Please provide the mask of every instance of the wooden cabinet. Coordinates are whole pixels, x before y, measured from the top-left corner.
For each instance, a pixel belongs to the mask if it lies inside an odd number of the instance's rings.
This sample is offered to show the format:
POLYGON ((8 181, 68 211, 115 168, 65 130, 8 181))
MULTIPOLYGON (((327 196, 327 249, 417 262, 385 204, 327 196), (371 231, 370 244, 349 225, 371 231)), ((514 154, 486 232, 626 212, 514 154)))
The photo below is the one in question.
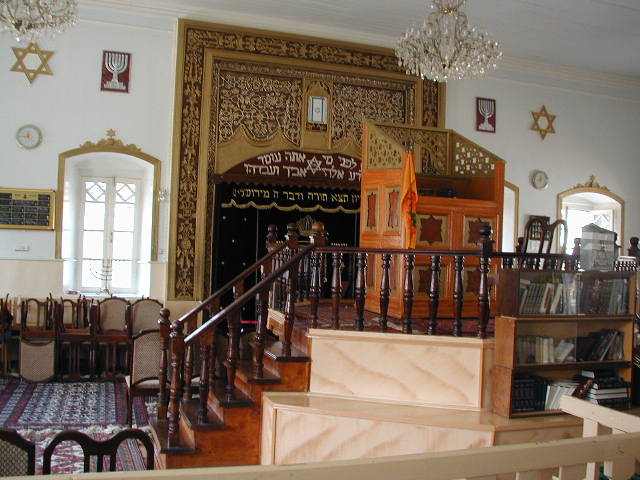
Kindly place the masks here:
POLYGON ((548 408, 554 404, 552 396, 563 392, 570 394, 572 380, 584 372, 609 371, 627 382, 631 381, 636 293, 636 274, 631 272, 561 272, 504 270, 499 272, 500 300, 501 315, 496 318, 495 331, 496 352, 493 373, 493 408, 496 413, 506 417, 560 413, 557 409, 548 408), (537 296, 538 300, 526 302, 530 294, 537 296))

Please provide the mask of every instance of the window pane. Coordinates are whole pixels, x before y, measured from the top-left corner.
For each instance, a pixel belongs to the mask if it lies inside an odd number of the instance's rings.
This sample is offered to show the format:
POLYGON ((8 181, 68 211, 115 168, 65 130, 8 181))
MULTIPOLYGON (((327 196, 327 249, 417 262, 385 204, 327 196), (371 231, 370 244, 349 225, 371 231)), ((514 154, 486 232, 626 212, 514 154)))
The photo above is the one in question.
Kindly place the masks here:
POLYGON ((95 288, 100 288, 102 285, 101 277, 102 275, 102 260, 82 260, 82 287, 95 288))
POLYGON ((104 230, 105 203, 90 203, 85 203, 84 222, 84 230, 104 230))
POLYGON ((131 280, 132 262, 128 261, 123 261, 113 260, 113 271, 112 282, 111 284, 113 288, 131 288, 131 280))
POLYGON ((90 201, 105 202, 106 182, 87 181, 85 183, 85 200, 90 201))
POLYGON ((100 259, 103 257, 103 231, 84 231, 83 234, 83 249, 82 254, 83 258, 87 258, 100 259))
POLYGON ((133 204, 125 204, 121 203, 115 205, 114 216, 114 231, 134 231, 134 226, 135 208, 133 204))
POLYGON ((135 203, 135 197, 136 185, 134 184, 116 183, 116 202, 121 203, 135 203))
POLYGON ((133 234, 129 232, 113 232, 113 248, 112 255, 114 259, 122 259, 131 260, 133 257, 133 234))

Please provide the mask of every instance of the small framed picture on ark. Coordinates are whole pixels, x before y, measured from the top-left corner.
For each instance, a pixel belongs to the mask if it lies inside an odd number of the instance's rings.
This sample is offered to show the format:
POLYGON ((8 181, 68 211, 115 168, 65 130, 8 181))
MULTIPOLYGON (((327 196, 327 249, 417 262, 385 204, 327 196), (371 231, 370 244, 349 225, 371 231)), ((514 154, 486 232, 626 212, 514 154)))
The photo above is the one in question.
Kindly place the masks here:
POLYGON ((476 97, 476 130, 481 132, 494 133, 496 132, 496 100, 494 99, 476 97))
POLYGON ((103 51, 101 85, 101 90, 127 93, 129 92, 129 87, 131 64, 131 54, 129 53, 110 51, 103 51))

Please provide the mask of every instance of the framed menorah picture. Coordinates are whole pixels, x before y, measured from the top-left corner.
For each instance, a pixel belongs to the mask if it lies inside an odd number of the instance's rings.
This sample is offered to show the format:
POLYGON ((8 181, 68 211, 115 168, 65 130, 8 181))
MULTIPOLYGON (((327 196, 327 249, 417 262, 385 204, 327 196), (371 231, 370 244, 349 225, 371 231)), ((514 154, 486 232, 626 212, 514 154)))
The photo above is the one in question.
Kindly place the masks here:
POLYGON ((494 133, 496 132, 496 100, 494 99, 476 97, 476 130, 481 132, 494 133))
POLYGON ((125 93, 129 93, 129 88, 131 65, 131 54, 129 53, 110 51, 103 51, 101 85, 101 90, 125 93))

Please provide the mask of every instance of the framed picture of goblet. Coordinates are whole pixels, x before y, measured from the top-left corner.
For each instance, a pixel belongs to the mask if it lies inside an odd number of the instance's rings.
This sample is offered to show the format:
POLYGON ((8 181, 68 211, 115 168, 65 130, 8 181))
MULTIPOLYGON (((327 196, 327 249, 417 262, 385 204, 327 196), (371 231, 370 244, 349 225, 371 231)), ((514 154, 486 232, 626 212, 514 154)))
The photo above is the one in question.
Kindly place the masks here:
POLYGON ((129 93, 129 86, 131 66, 131 53, 108 51, 103 51, 102 68, 101 82, 100 86, 102 91, 109 91, 125 93, 129 93))
POLYGON ((476 97, 476 130, 481 132, 492 133, 496 133, 496 100, 494 99, 476 97))

